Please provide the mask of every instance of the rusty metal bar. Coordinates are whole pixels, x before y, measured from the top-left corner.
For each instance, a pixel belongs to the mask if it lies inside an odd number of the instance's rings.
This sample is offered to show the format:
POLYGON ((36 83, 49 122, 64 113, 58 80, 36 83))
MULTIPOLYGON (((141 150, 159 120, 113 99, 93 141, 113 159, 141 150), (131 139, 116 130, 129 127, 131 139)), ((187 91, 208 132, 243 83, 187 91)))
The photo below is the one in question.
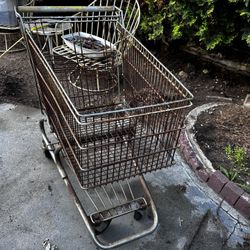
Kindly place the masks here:
POLYGON ((78 12, 97 12, 114 11, 116 7, 112 6, 18 6, 17 9, 18 12, 27 13, 31 12, 36 13, 52 13, 71 12, 75 13, 78 12))

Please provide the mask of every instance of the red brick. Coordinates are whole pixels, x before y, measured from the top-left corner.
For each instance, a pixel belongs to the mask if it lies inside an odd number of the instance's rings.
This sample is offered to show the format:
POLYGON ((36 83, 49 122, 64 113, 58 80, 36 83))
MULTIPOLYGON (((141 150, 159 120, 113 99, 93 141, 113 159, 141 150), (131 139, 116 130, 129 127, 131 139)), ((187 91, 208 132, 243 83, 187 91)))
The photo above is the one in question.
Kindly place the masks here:
POLYGON ((179 139, 180 149, 182 150, 187 144, 187 140, 184 134, 182 132, 179 139))
POLYGON ((181 151, 183 151, 186 145, 184 144, 182 140, 180 140, 179 143, 179 147, 181 151))
POLYGON ((228 181, 229 182, 228 178, 224 176, 221 172, 217 170, 217 171, 214 172, 210 177, 208 181, 208 185, 217 193, 220 193, 222 189, 225 185, 228 181))
POLYGON ((244 193, 244 191, 234 183, 230 181, 225 185, 220 193, 220 194, 230 205, 234 205, 242 194, 244 193))
POLYGON ((195 155, 195 153, 192 158, 191 156, 188 160, 188 162, 194 170, 200 170, 203 166, 201 162, 199 161, 195 155))
POLYGON ((183 131, 182 133, 181 131, 179 139, 180 143, 183 143, 184 137, 183 131))
POLYGON ((250 195, 248 193, 244 193, 238 200, 234 206, 234 207, 248 219, 250 219, 250 195))
POLYGON ((195 153, 192 151, 194 150, 188 149, 187 161, 190 165, 190 159, 191 161, 194 157, 195 159, 195 153))
POLYGON ((208 181, 210 176, 208 172, 204 169, 198 169, 200 170, 196 171, 196 173, 201 180, 205 182, 207 182, 208 181))
POLYGON ((186 147, 189 153, 189 156, 192 152, 193 154, 193 149, 191 145, 188 143, 187 143, 186 147))
POLYGON ((188 139, 187 141, 186 133, 183 131, 180 135, 180 143, 185 145, 188 144, 188 139))
POLYGON ((186 145, 185 145, 182 150, 182 152, 186 160, 188 159, 190 152, 189 147, 186 145))

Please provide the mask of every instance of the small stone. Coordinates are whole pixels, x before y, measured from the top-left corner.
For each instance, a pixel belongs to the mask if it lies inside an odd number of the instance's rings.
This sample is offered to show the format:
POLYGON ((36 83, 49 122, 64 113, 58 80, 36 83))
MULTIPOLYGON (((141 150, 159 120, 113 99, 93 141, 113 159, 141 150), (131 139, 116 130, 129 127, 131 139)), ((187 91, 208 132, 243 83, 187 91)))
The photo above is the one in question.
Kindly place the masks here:
POLYGON ((208 74, 209 73, 208 69, 203 69, 202 72, 204 74, 208 74))
POLYGON ((182 80, 186 80, 188 78, 188 74, 186 72, 182 71, 181 70, 178 74, 178 75, 182 80))
POLYGON ((58 250, 58 247, 54 244, 51 243, 49 239, 47 239, 42 243, 44 244, 42 244, 44 249, 47 250, 58 250))
POLYGON ((223 58, 223 55, 221 53, 217 53, 217 57, 221 59, 223 58))
POLYGON ((52 189, 51 185, 48 185, 48 189, 52 196, 52 189))
POLYGON ((13 222, 13 219, 11 215, 9 215, 9 221, 12 222, 13 222))
POLYGON ((246 108, 250 109, 250 94, 247 94, 245 98, 243 106, 246 108))

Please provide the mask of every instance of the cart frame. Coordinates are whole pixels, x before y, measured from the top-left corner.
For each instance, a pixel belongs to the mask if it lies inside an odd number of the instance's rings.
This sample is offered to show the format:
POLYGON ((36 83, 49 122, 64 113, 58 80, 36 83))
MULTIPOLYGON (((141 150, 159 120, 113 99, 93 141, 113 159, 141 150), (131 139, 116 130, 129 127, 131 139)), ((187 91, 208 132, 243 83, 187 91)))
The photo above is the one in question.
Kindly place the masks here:
MULTIPOLYGON (((169 148, 167 160, 170 166, 173 162, 183 118, 179 114, 185 108, 191 105, 192 94, 178 81, 172 73, 168 70, 127 30, 123 28, 123 20, 118 24, 120 35, 112 35, 119 43, 115 60, 94 63, 90 65, 91 59, 86 62, 80 59, 78 55, 59 54, 83 67, 88 66, 87 71, 92 70, 97 73, 94 77, 99 78, 99 74, 110 72, 114 69, 118 72, 117 78, 118 86, 114 85, 108 89, 112 92, 114 88, 120 94, 118 107, 123 109, 105 110, 105 103, 100 104, 96 113, 90 112, 92 103, 79 103, 84 106, 79 110, 66 91, 67 86, 61 84, 52 68, 56 61, 56 51, 50 43, 48 47, 48 52, 51 59, 50 65, 41 50, 46 46, 38 48, 30 34, 26 33, 24 24, 21 15, 17 13, 19 18, 34 73, 41 106, 42 113, 47 114, 47 123, 50 128, 51 132, 55 134, 56 142, 52 142, 46 133, 45 120, 40 120, 40 127, 45 155, 52 158, 73 199, 84 222, 93 240, 98 247, 105 249, 114 248, 151 233, 158 227, 158 217, 155 205, 144 178, 143 174, 163 167, 161 164, 165 155, 160 151, 154 160, 150 158, 153 154, 141 149, 141 145, 147 143, 142 138, 148 139, 150 147, 155 139, 153 133, 157 133, 157 141, 154 146, 162 146, 161 139, 165 136, 161 130, 164 119, 160 120, 166 113, 169 124, 167 139, 171 141, 171 145, 166 144, 169 148), (95 133, 96 124, 100 124, 103 137, 113 136, 109 129, 118 121, 123 129, 116 132, 121 138, 128 137, 122 142, 126 147, 130 143, 136 144, 130 133, 136 138, 136 132, 125 126, 138 123, 137 119, 146 120, 146 134, 139 134, 137 150, 144 153, 138 157, 130 153, 131 164, 128 175, 122 176, 119 171, 116 179, 110 179, 98 176, 101 170, 94 171, 94 182, 84 184, 85 179, 79 174, 87 170, 86 176, 90 176, 89 172, 89 164, 87 168, 81 167, 84 161, 77 164, 78 156, 89 149, 88 142, 94 139, 88 134, 95 133), (111 242, 103 241, 98 235, 99 226, 104 224, 104 231, 112 219, 130 213, 138 214, 145 209, 151 210, 152 216, 152 224, 138 233, 132 234, 111 242), (143 82, 153 90, 153 98, 142 98, 142 93, 139 97, 143 103, 130 108, 124 104, 119 85, 119 71, 121 67, 123 72, 127 71, 127 78, 123 79, 130 84, 140 78, 143 82), (88 212, 81 201, 64 167, 64 158, 66 154, 70 166, 75 173, 81 187, 95 210, 88 212), (147 161, 151 160, 156 162, 155 168, 138 168, 138 158, 143 158, 144 154, 148 157, 147 161), (131 187, 131 179, 134 175, 138 177, 143 194, 137 196, 131 187), (154 89, 149 82, 155 77, 160 81, 158 88, 164 87, 165 97, 154 89), (143 76, 140 71, 149 60, 148 68, 161 72, 152 76, 146 72, 143 76), (69 122, 66 116, 70 114, 74 122, 68 126, 68 132, 62 125, 64 121, 69 122), (153 122, 155 117, 160 121, 152 130, 149 123, 153 122), (78 129, 82 127, 86 127, 85 133, 79 134, 78 129), (134 54, 140 53, 142 58, 138 61, 134 54), (122 60, 128 63, 120 66, 120 59, 123 54, 122 60), (130 75, 131 68, 136 71, 136 76, 130 75), (85 147, 81 143, 82 137, 87 143, 85 147), (166 90, 165 83, 169 83, 170 91, 166 90), (134 45, 134 51, 126 49, 134 45), (99 194, 100 188, 106 200, 99 194), (98 178, 105 178, 102 183, 98 178), (102 128, 105 122, 109 124, 102 128), (68 154, 71 149, 72 157, 68 154), (166 102, 164 98, 170 98, 166 102), (170 113, 174 113, 172 119, 170 113), (87 119, 93 119, 92 123, 87 119), (102 118, 97 120, 98 115, 102 118), (64 146, 69 145, 70 149, 64 146), (126 114, 130 114, 127 119, 126 114), (149 130, 152 135, 148 135, 149 130), (101 206, 97 205, 98 201, 101 206)), ((41 7, 19 7, 18 12, 67 12, 80 11, 90 13, 110 12, 113 14, 118 9, 113 6, 52 7, 43 6, 41 7)), ((88 95, 96 95, 107 91, 107 89, 102 90, 98 88, 94 90, 88 89, 88 95)), ((82 92, 86 91, 85 86, 75 84, 75 89, 82 92)), ((132 25, 132 31, 135 32, 140 12, 132 25)), ((105 173, 107 177, 110 170, 108 166, 105 173)), ((118 172, 123 166, 118 165, 118 172)), ((139 131, 143 131, 142 124, 139 131)), ((94 156, 97 154, 94 148, 94 156)), ((127 160, 122 158, 121 162, 127 160)), ((73 75, 75 69, 71 71, 73 75)), ((122 153, 122 146, 120 152, 122 153)))

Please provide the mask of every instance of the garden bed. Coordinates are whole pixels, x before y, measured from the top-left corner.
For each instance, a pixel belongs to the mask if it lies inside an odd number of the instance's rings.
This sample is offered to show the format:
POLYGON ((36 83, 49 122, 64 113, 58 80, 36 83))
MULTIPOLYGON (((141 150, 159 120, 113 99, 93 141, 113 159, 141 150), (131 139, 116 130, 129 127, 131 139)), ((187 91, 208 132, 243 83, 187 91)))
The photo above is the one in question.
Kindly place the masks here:
POLYGON ((221 171, 230 180, 238 184, 246 192, 250 193, 250 125, 250 110, 243 107, 243 106, 235 104, 229 104, 227 105, 221 105, 200 114, 195 125, 196 135, 197 142, 208 159, 211 161, 214 168, 221 171))

